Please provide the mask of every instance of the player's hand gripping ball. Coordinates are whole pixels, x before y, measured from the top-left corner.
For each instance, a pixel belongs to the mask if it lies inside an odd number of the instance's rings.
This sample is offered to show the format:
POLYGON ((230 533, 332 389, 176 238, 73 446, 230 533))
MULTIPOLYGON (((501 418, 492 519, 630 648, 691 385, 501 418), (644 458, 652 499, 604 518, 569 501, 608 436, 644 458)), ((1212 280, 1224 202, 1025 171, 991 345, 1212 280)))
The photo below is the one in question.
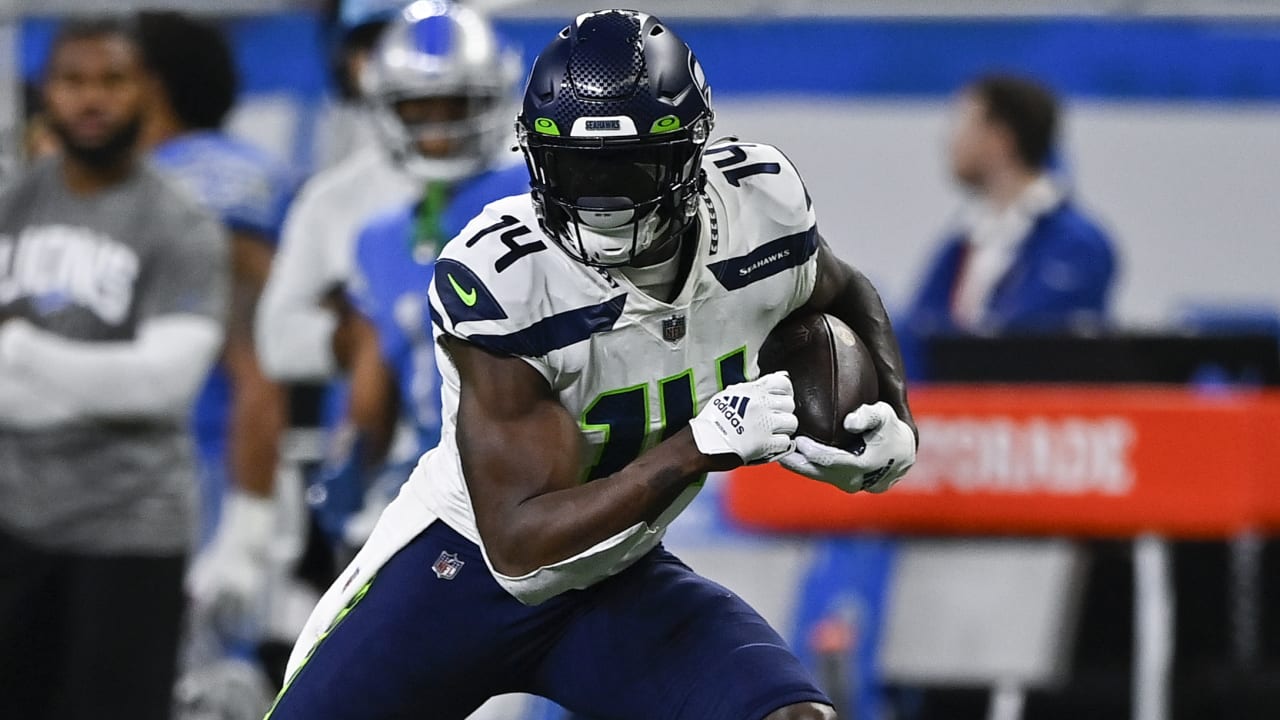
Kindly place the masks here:
POLYGON ((767 462, 792 450, 797 423, 791 383, 785 372, 777 372, 762 376, 754 381, 735 384, 716 394, 689 424, 699 451, 705 455, 733 455, 743 463, 767 462))
POLYGON ((778 325, 766 340, 758 358, 761 372, 787 370, 793 382, 798 425, 795 451, 779 458, 779 463, 791 471, 833 485, 847 492, 866 490, 875 493, 884 492, 901 478, 916 460, 915 434, 886 403, 878 402, 878 379, 870 353, 861 339, 845 323, 831 315, 810 313, 792 316, 778 325))

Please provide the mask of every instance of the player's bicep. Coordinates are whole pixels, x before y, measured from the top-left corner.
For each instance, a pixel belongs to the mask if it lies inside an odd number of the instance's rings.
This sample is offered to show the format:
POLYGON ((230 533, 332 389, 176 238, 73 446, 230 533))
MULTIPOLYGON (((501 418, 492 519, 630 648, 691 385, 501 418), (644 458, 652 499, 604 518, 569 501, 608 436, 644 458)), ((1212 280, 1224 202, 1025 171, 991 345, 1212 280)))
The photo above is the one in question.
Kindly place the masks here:
POLYGON ((275 252, 268 238, 264 234, 240 230, 232 233, 232 264, 233 274, 237 281, 251 288, 255 294, 260 293, 265 286, 271 267, 275 252))
POLYGON ((235 344, 242 345, 252 354, 254 345, 253 326, 257 305, 269 273, 273 257, 273 250, 261 236, 245 232, 234 232, 231 239, 232 292, 228 321, 228 345, 235 344))
POLYGON ((825 312, 830 311, 855 277, 859 275, 858 271, 835 256, 825 239, 819 234, 817 240, 818 247, 815 254, 812 287, 807 300, 803 306, 805 310, 825 312))
POLYGON ((901 354, 891 321, 877 290, 867 277, 857 269, 835 257, 824 240, 820 239, 816 258, 817 272, 813 291, 804 306, 807 310, 828 313, 844 321, 863 341, 871 353, 879 380, 880 398, 885 401, 915 430, 907 400, 905 377, 901 354))
POLYGON ((495 354, 451 336, 441 336, 441 344, 458 370, 460 385, 457 425, 457 442, 480 533, 487 541, 500 542, 520 504, 534 497, 578 484, 581 472, 582 436, 577 424, 540 373, 520 358, 495 354))

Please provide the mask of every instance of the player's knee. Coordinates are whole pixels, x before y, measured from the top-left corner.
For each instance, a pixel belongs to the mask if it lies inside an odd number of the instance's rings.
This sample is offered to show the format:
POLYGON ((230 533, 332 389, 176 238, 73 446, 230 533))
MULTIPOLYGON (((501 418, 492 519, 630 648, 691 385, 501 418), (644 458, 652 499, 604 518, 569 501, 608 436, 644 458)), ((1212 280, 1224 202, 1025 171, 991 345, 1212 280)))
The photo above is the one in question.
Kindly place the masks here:
POLYGON ((835 710, 830 706, 818 703, 806 702, 786 706, 775 711, 767 716, 764 720, 839 720, 835 710))

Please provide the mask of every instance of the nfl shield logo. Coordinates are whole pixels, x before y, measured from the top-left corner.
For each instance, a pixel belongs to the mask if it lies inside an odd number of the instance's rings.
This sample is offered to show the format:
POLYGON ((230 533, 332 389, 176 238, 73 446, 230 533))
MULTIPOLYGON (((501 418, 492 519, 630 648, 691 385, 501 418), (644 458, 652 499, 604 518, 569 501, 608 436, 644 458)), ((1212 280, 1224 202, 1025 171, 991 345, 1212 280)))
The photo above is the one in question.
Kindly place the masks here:
POLYGON ((465 563, 458 559, 458 555, 447 552, 443 552, 431 567, 439 579, 450 580, 454 579, 465 563))
POLYGON ((662 325, 662 336, 667 342, 674 343, 679 341, 685 336, 686 328, 686 320, 684 315, 676 315, 663 320, 662 325))

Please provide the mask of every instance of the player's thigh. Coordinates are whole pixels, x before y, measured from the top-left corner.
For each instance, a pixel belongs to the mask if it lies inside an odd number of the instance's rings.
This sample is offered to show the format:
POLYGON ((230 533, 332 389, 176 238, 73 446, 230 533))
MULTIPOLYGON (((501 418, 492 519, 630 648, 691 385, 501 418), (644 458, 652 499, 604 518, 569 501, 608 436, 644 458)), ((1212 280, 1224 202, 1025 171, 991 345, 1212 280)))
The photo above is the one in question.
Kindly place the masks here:
POLYGON ((522 654, 538 644, 528 631, 539 624, 535 611, 521 605, 494 582, 477 548, 439 521, 391 558, 330 628, 287 684, 269 717, 273 720, 350 720, 448 719, 464 717, 490 696, 507 691, 522 654))
POLYGON ((698 575, 660 547, 623 573, 587 590, 580 605, 581 612, 541 666, 535 690, 582 714, 593 717, 644 720, 760 720, 781 707, 804 702, 830 703, 779 635, 745 602, 723 587, 698 575))
POLYGON ((170 716, 184 603, 183 582, 185 556, 69 556, 64 578, 66 597, 66 659, 60 684, 59 717, 71 720, 79 718, 128 717, 134 720, 165 720, 170 716))
POLYGON ((35 720, 50 717, 51 691, 59 673, 62 656, 62 602, 55 575, 58 559, 15 538, 0 530, 0 718, 14 717, 35 720))

